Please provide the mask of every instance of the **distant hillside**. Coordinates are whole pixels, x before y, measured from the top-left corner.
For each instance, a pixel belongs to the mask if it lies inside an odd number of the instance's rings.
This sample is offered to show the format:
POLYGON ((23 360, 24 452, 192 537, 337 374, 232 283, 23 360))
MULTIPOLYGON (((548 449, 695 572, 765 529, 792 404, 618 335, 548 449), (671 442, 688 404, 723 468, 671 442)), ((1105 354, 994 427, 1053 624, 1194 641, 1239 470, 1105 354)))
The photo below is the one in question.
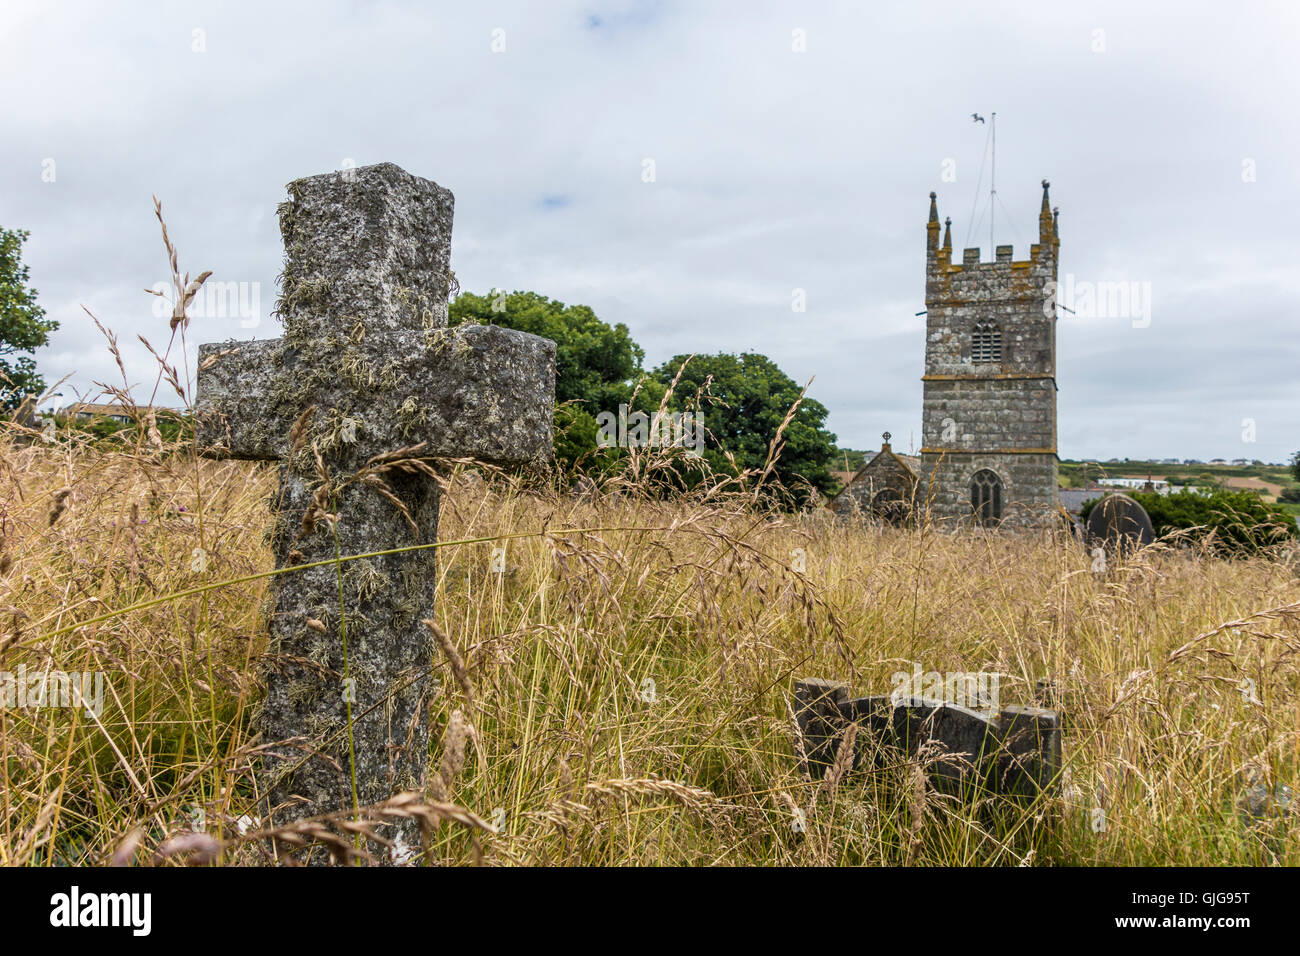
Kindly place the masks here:
MULTIPOLYGON (((1289 491, 1300 497, 1300 484, 1293 479, 1287 466, 1261 463, 1244 464, 1172 463, 1131 460, 1105 462, 1062 460, 1059 467, 1061 487, 1076 488, 1086 487, 1087 482, 1106 477, 1126 477, 1164 479, 1175 485, 1190 485, 1257 491, 1266 502, 1276 502, 1289 491)), ((1280 501, 1293 514, 1300 515, 1300 502, 1280 501)))
MULTIPOLYGON (((1166 463, 1159 461, 1133 460, 1099 462, 1062 459, 1059 466, 1060 486, 1067 488, 1084 488, 1088 481, 1121 477, 1167 479, 1171 484, 1230 488, 1236 490, 1255 490, 1266 502, 1279 502, 1293 514, 1300 516, 1300 501, 1278 501, 1288 491, 1300 497, 1300 484, 1293 479, 1287 466, 1261 463, 1240 465, 1197 463, 1166 463)), ((831 469, 843 483, 876 454, 876 450, 835 449, 831 469)))

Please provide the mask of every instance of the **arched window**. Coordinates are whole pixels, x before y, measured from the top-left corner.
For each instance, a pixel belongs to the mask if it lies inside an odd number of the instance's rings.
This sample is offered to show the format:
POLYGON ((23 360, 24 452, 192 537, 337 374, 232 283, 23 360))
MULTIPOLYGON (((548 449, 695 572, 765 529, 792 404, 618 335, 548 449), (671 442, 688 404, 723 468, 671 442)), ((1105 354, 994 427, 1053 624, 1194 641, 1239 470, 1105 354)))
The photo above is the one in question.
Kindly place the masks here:
POLYGON ((871 510, 874 517, 896 526, 902 526, 908 519, 910 512, 909 503, 901 492, 892 488, 885 488, 878 492, 872 500, 871 510))
POLYGON ((994 364, 1002 362, 1002 332, 998 325, 988 322, 979 322, 974 327, 971 352, 973 364, 994 364))
POLYGON ((973 475, 970 483, 971 505, 976 521, 982 526, 994 526, 1000 521, 1003 511, 1003 485, 1001 480, 992 470, 982 469, 973 475))

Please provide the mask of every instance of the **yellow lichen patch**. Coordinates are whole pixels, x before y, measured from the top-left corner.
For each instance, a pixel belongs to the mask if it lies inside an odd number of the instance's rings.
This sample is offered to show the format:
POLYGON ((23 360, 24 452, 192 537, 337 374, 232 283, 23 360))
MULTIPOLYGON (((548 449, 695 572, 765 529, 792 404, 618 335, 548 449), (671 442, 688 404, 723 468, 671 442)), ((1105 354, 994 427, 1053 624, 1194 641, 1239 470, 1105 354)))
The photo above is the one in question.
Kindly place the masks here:
POLYGON ((398 408, 399 421, 401 425, 401 434, 403 438, 408 438, 413 429, 427 424, 427 414, 423 404, 415 395, 409 395, 398 408))

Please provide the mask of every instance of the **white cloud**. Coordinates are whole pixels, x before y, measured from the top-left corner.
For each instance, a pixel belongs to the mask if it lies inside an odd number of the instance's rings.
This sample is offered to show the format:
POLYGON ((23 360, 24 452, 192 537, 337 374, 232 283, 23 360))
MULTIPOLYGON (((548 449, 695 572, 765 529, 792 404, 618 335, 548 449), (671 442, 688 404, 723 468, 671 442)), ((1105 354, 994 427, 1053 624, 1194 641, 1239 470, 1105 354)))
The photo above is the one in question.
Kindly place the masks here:
MULTIPOLYGON (((1187 16, 1187 4, 1059 6, 985 3, 896 7, 785 4, 557 3, 430 8, 416 3, 156 4, 130 8, 9 3, 0 12, 0 87, 7 107, 0 224, 33 231, 25 253, 43 304, 64 326, 39 358, 47 377, 74 370, 77 387, 118 376, 81 303, 118 331, 133 382, 154 380, 138 332, 160 346, 167 333, 141 289, 167 277, 150 196, 159 195, 184 268, 225 281, 261 283, 263 312, 270 312, 281 255, 274 209, 287 181, 340 166, 390 160, 453 189, 458 201, 452 264, 464 289, 521 288, 592 306, 605 321, 627 323, 653 365, 681 351, 764 351, 831 409, 830 425, 845 445, 875 448, 880 431, 919 436, 925 215, 932 188, 960 246, 969 231, 984 131, 968 114, 998 112, 999 243, 1014 242, 1019 257, 1033 238, 1042 177, 1062 211, 1062 269, 1081 277, 1152 282, 1153 325, 1142 331, 1123 321, 1060 323, 1060 451, 1067 456, 1237 457, 1242 416, 1258 420, 1258 442, 1241 455, 1280 460, 1300 445, 1300 389, 1293 329, 1297 283, 1290 254, 1298 183, 1294 11, 1259 7, 1215 19, 1187 16), (807 290, 808 312, 790 312, 793 288, 807 290), (807 53, 791 52, 793 29, 806 31, 807 53), (56 159, 57 181, 40 181, 44 158, 56 159), (956 160, 957 182, 941 181, 941 162, 956 160), (656 183, 641 181, 643 159, 656 161, 656 183), (506 53, 491 52, 495 28, 505 30, 506 53), (1253 160, 1258 180, 1242 183, 1242 160, 1253 160), (1093 30, 1105 29, 1106 52, 1092 52, 1093 30), (205 52, 193 52, 194 29, 203 29, 205 52)), ((249 331, 232 318, 196 321, 193 339, 276 335, 273 321, 249 331)))

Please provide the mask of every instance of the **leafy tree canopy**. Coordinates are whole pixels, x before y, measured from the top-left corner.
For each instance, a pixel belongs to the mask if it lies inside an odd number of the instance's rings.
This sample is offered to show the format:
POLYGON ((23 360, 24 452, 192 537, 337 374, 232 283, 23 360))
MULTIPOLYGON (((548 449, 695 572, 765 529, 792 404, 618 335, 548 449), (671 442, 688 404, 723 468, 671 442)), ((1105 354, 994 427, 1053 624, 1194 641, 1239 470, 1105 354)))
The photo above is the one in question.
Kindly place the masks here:
MULTIPOLYGON (((766 356, 750 352, 740 354, 678 355, 661 365, 652 374, 666 386, 682 371, 671 402, 676 409, 685 408, 708 383, 698 411, 706 429, 704 456, 715 471, 732 472, 725 453, 730 452, 739 467, 761 469, 768 459, 769 447, 788 411, 800 397, 801 387, 766 356)), ((835 482, 831 472, 836 437, 823 427, 828 411, 821 403, 805 397, 783 435, 784 445, 774 471, 784 486, 793 490, 806 483, 825 493, 833 492, 835 482)))
POLYGON ((453 326, 468 322, 496 325, 548 338, 556 343, 556 416, 555 457, 570 468, 581 461, 588 465, 611 461, 613 454, 604 449, 597 455, 597 416, 605 410, 617 415, 620 405, 630 402, 638 381, 642 381, 633 408, 648 410, 657 408, 665 389, 654 380, 643 381, 644 351, 633 341, 625 324, 610 325, 599 319, 589 306, 566 304, 532 292, 497 292, 484 296, 464 292, 449 307, 449 324, 453 326))
POLYGON ((58 322, 44 318, 46 312, 37 302, 37 291, 27 286, 29 271, 21 258, 22 246, 30 234, 23 230, 8 230, 0 227, 0 376, 0 408, 14 410, 29 393, 38 394, 45 389, 44 378, 37 373, 34 358, 16 353, 30 352, 47 344, 48 334, 58 328, 58 322))
MULTIPOLYGON (((449 325, 471 322, 496 325, 548 338, 556 343, 556 457, 562 464, 598 470, 612 468, 623 451, 598 447, 598 417, 603 411, 617 415, 621 405, 650 413, 658 409, 666 391, 687 356, 677 356, 647 376, 643 369, 644 353, 622 322, 613 326, 599 319, 589 306, 565 304, 531 292, 478 294, 461 293, 449 307, 449 325)), ((765 356, 749 353, 738 355, 724 354, 691 358, 671 400, 670 411, 684 411, 707 380, 711 380, 700 416, 708 433, 704 455, 715 470, 732 472, 724 452, 731 452, 740 468, 762 468, 768 459, 769 445, 790 407, 799 399, 801 388, 765 356)), ((822 427, 828 410, 815 400, 805 399, 783 434, 784 446, 775 469, 776 477, 791 490, 807 483, 827 494, 833 490, 832 465, 834 437, 822 427)))

